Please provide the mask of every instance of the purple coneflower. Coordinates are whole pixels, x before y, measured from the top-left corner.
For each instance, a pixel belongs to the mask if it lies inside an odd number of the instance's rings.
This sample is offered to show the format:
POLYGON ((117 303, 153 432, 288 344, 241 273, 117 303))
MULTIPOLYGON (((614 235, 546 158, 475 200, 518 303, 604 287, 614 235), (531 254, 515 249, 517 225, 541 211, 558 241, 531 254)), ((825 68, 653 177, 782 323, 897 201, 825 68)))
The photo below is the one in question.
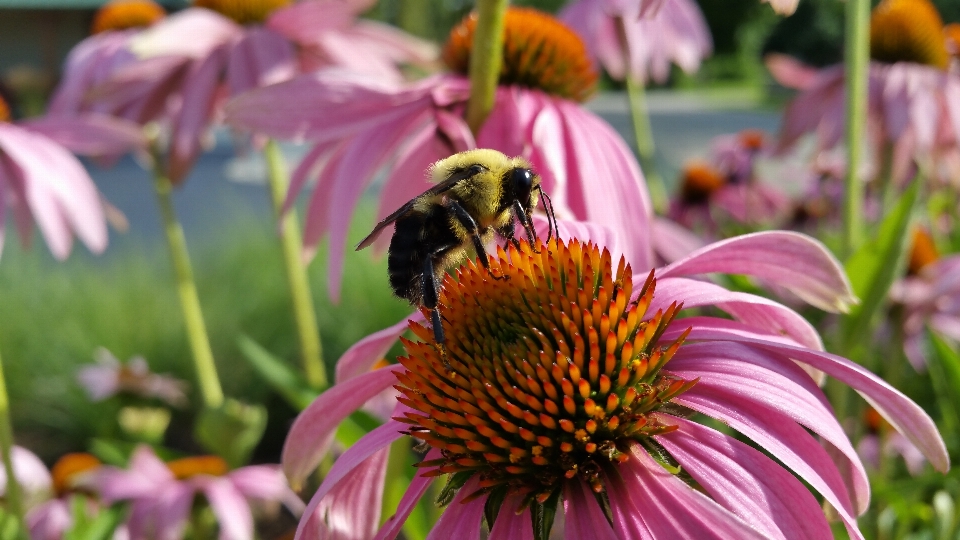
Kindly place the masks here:
MULTIPOLYGON (((608 4, 618 5, 629 4, 636 1, 639 6, 639 13, 641 17, 654 17, 668 0, 607 0, 608 4)), ((799 0, 761 0, 762 2, 769 3, 776 12, 782 15, 790 15, 795 11, 799 0)))
POLYGON ((230 470, 225 462, 217 456, 198 456, 183 458, 166 463, 156 456, 148 446, 140 446, 133 452, 128 469, 105 467, 98 473, 95 484, 104 502, 131 501, 131 509, 127 524, 132 540, 147 538, 172 539, 182 538, 196 495, 203 495, 217 519, 220 529, 219 538, 226 540, 252 540, 255 532, 251 504, 268 503, 282 503, 297 515, 303 508, 303 503, 289 488, 279 467, 267 465, 253 465, 230 470))
POLYGON ((146 398, 156 398, 172 406, 179 407, 186 405, 186 382, 167 375, 152 373, 145 359, 140 356, 133 357, 125 364, 120 362, 110 351, 101 347, 94 352, 95 365, 89 365, 80 369, 77 374, 77 379, 86 391, 92 401, 101 401, 121 393, 131 394, 146 398))
POLYGON ((794 232, 756 233, 713 244, 665 268, 634 275, 630 264, 593 245, 575 239, 499 251, 490 260, 492 271, 510 279, 493 279, 481 264, 470 263, 443 281, 441 296, 447 342, 446 360, 432 343, 432 331, 418 322, 409 323, 416 340, 402 339, 407 354, 394 366, 364 373, 375 357, 363 359, 389 338, 386 331, 363 344, 364 351, 342 360, 337 370, 363 373, 342 381, 322 395, 295 421, 284 450, 284 468, 296 485, 319 464, 337 423, 365 400, 393 384, 400 393, 394 419, 366 435, 339 458, 312 499, 298 531, 298 539, 325 538, 341 525, 360 537, 392 539, 435 477, 448 477, 440 499, 447 507, 428 538, 479 539, 484 522, 493 538, 548 538, 554 515, 562 512, 565 538, 833 538, 819 501, 803 482, 834 508, 853 538, 862 538, 855 519, 868 506, 869 486, 863 466, 809 370, 825 372, 856 389, 942 472, 949 467, 947 453, 931 419, 904 395, 854 362, 822 351, 816 331, 794 311, 772 301, 682 276, 715 272, 744 273, 777 282, 816 305, 842 310, 851 300, 849 287, 838 264, 821 244, 794 232), (387 446, 407 433, 430 448, 394 515, 377 529, 387 446), (751 439, 774 459, 726 434, 696 422, 694 412, 714 418, 751 439), (707 316, 678 317, 683 309, 714 306, 733 316, 733 320, 707 316))
MULTIPOLYGON (((908 181, 914 175, 913 166, 916 162, 928 173, 949 183, 956 180, 960 167, 960 74, 947 71, 949 57, 943 32, 943 23, 935 7, 927 0, 886 0, 875 8, 871 20, 870 49, 872 61, 869 68, 868 134, 877 164, 875 169, 898 184, 908 181)), ((819 149, 829 149, 840 143, 844 125, 845 76, 843 66, 835 65, 818 71, 775 56, 771 71, 786 85, 800 88, 801 92, 787 108, 783 121, 781 146, 791 146, 804 134, 815 132, 819 149)))
POLYGON ((665 83, 669 75, 672 62, 688 73, 697 72, 702 60, 712 53, 712 40, 704 18, 696 2, 689 0, 663 0, 662 5, 655 14, 649 17, 638 17, 639 5, 619 6, 626 3, 601 0, 578 0, 569 4, 560 12, 559 17, 583 38, 591 54, 614 80, 623 80, 628 76, 643 83, 651 79, 659 83, 665 83))
POLYGON ((626 238, 638 240, 623 246, 631 258, 647 266, 651 258, 647 238, 652 210, 643 177, 631 151, 610 126, 578 104, 592 93, 596 76, 581 40, 574 32, 550 16, 530 9, 510 8, 505 17, 504 61, 495 107, 475 138, 462 117, 471 84, 466 76, 475 17, 469 16, 452 31, 442 57, 453 72, 403 86, 343 71, 320 72, 248 93, 227 105, 228 123, 275 137, 302 138, 316 143, 294 173, 286 206, 290 206, 309 178, 319 172, 319 178, 310 200, 303 241, 311 256, 323 235, 329 234, 328 283, 332 297, 339 295, 347 231, 355 205, 380 168, 390 167, 380 195, 379 220, 395 210, 398 202, 411 199, 431 186, 422 172, 433 162, 469 148, 484 147, 529 159, 538 171, 559 215, 592 221, 606 226, 626 238))

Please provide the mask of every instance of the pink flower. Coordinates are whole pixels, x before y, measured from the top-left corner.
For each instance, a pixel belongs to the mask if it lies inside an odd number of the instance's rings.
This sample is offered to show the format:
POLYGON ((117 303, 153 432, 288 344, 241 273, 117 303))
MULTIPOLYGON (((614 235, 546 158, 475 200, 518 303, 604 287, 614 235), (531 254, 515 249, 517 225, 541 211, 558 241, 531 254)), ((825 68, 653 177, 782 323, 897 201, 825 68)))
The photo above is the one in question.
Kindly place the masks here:
MULTIPOLYGON (((594 221, 635 242, 623 245, 632 260, 651 261, 647 238, 652 211, 643 177, 631 151, 611 127, 571 99, 588 94, 595 78, 577 35, 545 15, 529 10, 511 10, 507 16, 504 72, 525 83, 499 85, 494 109, 475 139, 462 117, 469 94, 469 80, 458 74, 444 74, 404 86, 345 71, 327 71, 298 77, 288 82, 253 91, 232 101, 226 108, 229 124, 275 137, 307 139, 315 143, 292 176, 287 202, 288 209, 311 177, 319 174, 308 208, 303 241, 311 257, 323 235, 329 235, 328 282, 331 296, 338 297, 347 232, 355 206, 380 169, 388 170, 380 195, 379 220, 430 187, 423 172, 429 165, 456 152, 478 147, 496 149, 510 156, 523 156, 531 161, 560 215, 594 221), (551 66, 542 62, 521 62, 525 43, 538 43, 544 58, 569 58, 568 77, 550 80, 551 66), (555 94, 528 87, 538 83, 555 94)), ((468 30, 455 30, 444 55, 450 65, 465 66, 470 53, 459 48, 470 40, 468 30)))
MULTIPOLYGON (((941 472, 949 467, 947 453, 931 419, 904 395, 854 362, 823 351, 816 331, 794 311, 776 302, 685 277, 714 272, 745 274, 778 283, 814 305, 841 310, 853 300, 842 270, 823 245, 797 233, 768 231, 712 244, 665 268, 634 273, 608 251, 576 241, 499 252, 491 261, 494 271, 511 279, 492 280, 480 264, 470 263, 441 285, 447 354, 442 359, 432 341, 432 331, 413 320, 408 324, 418 341, 403 340, 407 352, 398 365, 367 372, 373 361, 408 326, 404 323, 365 339, 338 361, 338 383, 303 412, 290 431, 283 453, 284 469, 295 486, 318 465, 339 422, 376 393, 393 385, 402 393, 393 420, 370 432, 337 460, 307 508, 297 539, 329 538, 341 524, 358 537, 392 539, 435 475, 451 474, 441 498, 450 502, 429 538, 480 538, 481 522, 495 515, 490 537, 517 538, 548 537, 551 511, 562 512, 566 538, 832 538, 819 501, 801 480, 836 510, 852 538, 862 538, 855 519, 867 506, 870 488, 863 466, 812 375, 823 372, 856 389, 941 472), (423 440, 430 449, 394 515, 378 528, 387 446, 405 433, 423 440), (712 417, 747 436, 777 461, 725 434, 688 419, 690 410, 712 417), (708 306, 726 311, 734 320, 701 315, 675 319, 679 310, 708 306), (699 485, 696 490, 675 475, 682 470, 699 485), (605 510, 593 494, 604 493, 605 510)), ((596 225, 560 223, 561 233, 598 231, 596 225)))
POLYGON ((908 471, 913 477, 922 473, 925 466, 926 460, 920 450, 901 434, 891 429, 888 423, 879 416, 873 408, 867 408, 865 422, 868 431, 857 444, 856 449, 864 463, 874 470, 880 470, 883 459, 899 456, 903 459, 908 471))
POLYGON ((17 125, 0 121, 0 250, 3 244, 5 229, 5 212, 8 208, 12 211, 22 242, 26 245, 30 240, 34 221, 37 225, 55 258, 64 259, 70 254, 74 234, 93 252, 100 253, 105 249, 108 239, 103 202, 95 185, 83 166, 66 148, 86 155, 116 155, 143 144, 138 130, 117 120, 93 115, 85 116, 62 120, 50 118, 36 120, 17 125))
POLYGON ((296 514, 303 509, 303 503, 289 488, 278 467, 266 465, 248 466, 229 471, 224 461, 214 455, 185 458, 164 464, 148 446, 140 446, 132 455, 128 470, 106 467, 95 480, 104 502, 131 501, 131 511, 127 522, 132 540, 148 538, 158 540, 175 540, 181 538, 196 495, 202 494, 219 522, 221 539, 238 540, 252 539, 254 531, 251 502, 281 502, 296 514))
POLYGON ((375 24, 352 24, 358 2, 313 0, 272 12, 265 2, 259 20, 247 20, 248 13, 230 4, 213 1, 203 3, 219 9, 228 16, 203 8, 189 8, 167 18, 145 30, 106 38, 78 49, 54 105, 58 114, 81 110, 97 110, 128 118, 142 123, 157 120, 168 122, 171 128, 168 173, 176 184, 183 180, 201 150, 203 135, 216 118, 223 99, 250 89, 288 79, 300 70, 300 61, 296 47, 302 41, 310 55, 309 68, 331 64, 348 57, 342 53, 346 41, 359 48, 349 60, 366 64, 366 70, 378 69, 390 76, 396 76, 395 62, 422 59, 413 52, 427 54, 419 42, 375 24), (227 16, 236 17, 245 27, 227 16))
POLYGON ((152 373, 145 359, 140 356, 131 358, 126 364, 122 364, 110 351, 101 347, 94 352, 95 365, 82 367, 78 372, 77 379, 87 392, 92 401, 101 401, 121 393, 127 393, 146 398, 155 398, 177 407, 184 406, 187 400, 185 392, 187 386, 185 382, 170 376, 152 373))
MULTIPOLYGON (((927 40, 928 35, 941 35, 943 25, 935 7, 927 1, 905 2, 901 0, 886 0, 875 9, 871 22, 871 61, 868 82, 868 135, 876 162, 873 170, 890 176, 899 185, 914 177, 916 164, 944 182, 953 183, 960 171, 960 74, 946 71, 948 56, 945 45, 941 40, 927 40), (892 157, 888 172, 881 164, 886 157, 892 157), (889 38, 895 34, 903 38, 889 38)), ((781 134, 781 148, 791 147, 805 134, 815 134, 818 150, 829 150, 840 143, 844 128, 845 73, 842 64, 816 70, 781 55, 766 60, 771 72, 783 85, 800 89, 800 93, 789 105, 784 115, 781 134)))
MULTIPOLYGON (((639 5, 639 15, 642 17, 654 17, 668 0, 637 0, 639 5)), ((793 14, 800 0, 760 0, 764 3, 769 3, 774 10, 779 14, 784 15, 789 15, 793 14)), ((628 3, 632 0, 607 0, 611 3, 616 2, 628 3)))
POLYGON ((712 40, 705 20, 696 2, 689 0, 662 0, 662 6, 650 17, 638 17, 635 9, 616 9, 616 2, 600 0, 576 0, 565 7, 558 17, 580 34, 593 56, 613 79, 622 80, 629 75, 633 79, 642 82, 652 79, 658 83, 665 83, 670 73, 670 66, 673 62, 687 73, 696 73, 702 60, 712 54, 712 40))
MULTIPOLYGON (((20 487, 24 508, 28 510, 48 499, 53 491, 53 480, 45 465, 34 453, 20 446, 12 446, 11 452, 14 474, 20 487)), ((7 486, 7 477, 5 468, 0 466, 0 497, 5 497, 7 486)))

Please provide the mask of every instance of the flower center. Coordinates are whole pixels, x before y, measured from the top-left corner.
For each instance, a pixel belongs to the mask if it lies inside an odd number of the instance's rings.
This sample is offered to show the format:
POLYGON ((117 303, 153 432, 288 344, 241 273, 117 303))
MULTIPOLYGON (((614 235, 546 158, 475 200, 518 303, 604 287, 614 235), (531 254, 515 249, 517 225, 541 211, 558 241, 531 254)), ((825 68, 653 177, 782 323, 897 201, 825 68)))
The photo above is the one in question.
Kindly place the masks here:
POLYGON ((948 52, 951 56, 960 58, 960 23, 952 23, 945 26, 943 31, 946 42, 946 47, 948 52))
POLYGON ((151 0, 114 0, 100 8, 95 15, 91 27, 91 34, 97 34, 106 31, 145 27, 164 17, 166 13, 162 7, 151 0))
POLYGON ((200 475, 219 476, 223 476, 228 472, 229 468, 226 462, 218 456, 209 455, 205 456, 196 456, 178 459, 166 463, 167 466, 177 479, 181 480, 200 475))
POLYGON ((939 259, 939 253, 933 240, 929 233, 923 227, 918 227, 913 230, 912 243, 908 265, 908 275, 917 275, 921 272, 923 268, 935 262, 939 259))
POLYGON ((538 239, 535 252, 526 242, 490 258, 491 272, 472 262, 459 269, 456 280, 447 275, 441 293, 448 366, 433 342, 433 331, 416 323, 410 326, 420 341, 403 340, 407 355, 399 360, 407 370, 398 374, 400 401, 415 410, 398 419, 411 425, 409 434, 440 450, 441 458, 421 463, 433 476, 454 472, 454 480, 478 475, 480 490, 470 496, 511 492, 526 495, 528 503, 543 503, 557 495, 564 479, 579 477, 599 493, 603 491, 601 470, 629 459, 628 445, 674 429, 649 415, 695 383, 660 372, 681 344, 683 338, 663 348, 657 341, 680 307, 675 304, 644 319, 656 285, 652 274, 632 303, 632 272, 622 259, 614 270, 609 252, 592 244, 552 242, 548 247, 538 239))
POLYGON ((241 24, 262 23, 274 11, 290 4, 292 0, 194 0, 193 4, 198 7, 206 8, 217 12, 241 24))
MULTIPOLYGON (((585 101, 593 92, 597 77, 582 40, 575 32, 550 15, 529 8, 509 8, 505 16, 503 62, 499 80, 500 84, 515 84, 539 89, 550 94, 577 101, 585 101)), ((443 58, 450 70, 467 75, 477 18, 473 12, 452 30, 443 51, 443 58)))
POLYGON ((726 184, 726 178, 719 170, 704 161, 694 161, 687 164, 683 169, 681 181, 681 200, 687 204, 705 204, 709 199, 710 195, 726 184))
POLYGON ((59 496, 77 488, 79 480, 83 477, 83 473, 93 470, 101 466, 101 461, 94 456, 88 453, 68 453, 60 458, 52 467, 51 472, 55 493, 59 496))
POLYGON ((884 0, 874 10, 871 18, 870 39, 871 58, 881 62, 892 63, 904 61, 928 65, 942 69, 946 69, 949 59, 943 33, 943 22, 937 10, 929 0, 884 0))
POLYGON ((0 95, 0 122, 9 122, 12 117, 12 113, 10 108, 5 99, 0 95))
POLYGON ((765 134, 762 130, 756 129, 746 129, 738 132, 738 138, 740 143, 745 149, 756 152, 762 150, 765 145, 765 134))

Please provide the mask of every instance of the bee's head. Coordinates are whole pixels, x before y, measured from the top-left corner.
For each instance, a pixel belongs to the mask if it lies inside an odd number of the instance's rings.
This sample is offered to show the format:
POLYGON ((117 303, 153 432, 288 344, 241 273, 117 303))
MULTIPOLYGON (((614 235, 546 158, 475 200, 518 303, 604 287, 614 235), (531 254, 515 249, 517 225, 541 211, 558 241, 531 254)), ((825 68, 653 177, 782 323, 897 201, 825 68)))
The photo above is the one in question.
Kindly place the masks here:
POLYGON ((520 167, 516 167, 507 172, 506 182, 513 194, 513 198, 521 202, 529 214, 537 204, 537 195, 535 191, 535 187, 539 186, 540 180, 529 168, 520 167))

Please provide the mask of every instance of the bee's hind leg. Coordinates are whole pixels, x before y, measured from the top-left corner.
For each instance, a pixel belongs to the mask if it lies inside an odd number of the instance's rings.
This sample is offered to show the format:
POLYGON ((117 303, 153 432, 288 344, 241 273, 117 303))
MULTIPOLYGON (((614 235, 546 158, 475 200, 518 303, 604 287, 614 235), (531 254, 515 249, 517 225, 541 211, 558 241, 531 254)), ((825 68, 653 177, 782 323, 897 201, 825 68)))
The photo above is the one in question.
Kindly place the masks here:
POLYGON ((450 365, 445 344, 445 336, 442 324, 442 318, 439 307, 439 288, 434 270, 434 258, 446 250, 438 250, 425 258, 421 280, 421 288, 423 292, 422 305, 431 312, 431 322, 437 349, 440 353, 445 368, 449 373, 454 371, 450 365))
POLYGON ((460 204, 455 201, 449 201, 449 207, 460 224, 465 228, 470 235, 474 248, 481 263, 491 276, 495 279, 509 279, 509 276, 494 274, 490 266, 488 256, 481 237, 479 228, 476 222, 473 218, 460 204))

